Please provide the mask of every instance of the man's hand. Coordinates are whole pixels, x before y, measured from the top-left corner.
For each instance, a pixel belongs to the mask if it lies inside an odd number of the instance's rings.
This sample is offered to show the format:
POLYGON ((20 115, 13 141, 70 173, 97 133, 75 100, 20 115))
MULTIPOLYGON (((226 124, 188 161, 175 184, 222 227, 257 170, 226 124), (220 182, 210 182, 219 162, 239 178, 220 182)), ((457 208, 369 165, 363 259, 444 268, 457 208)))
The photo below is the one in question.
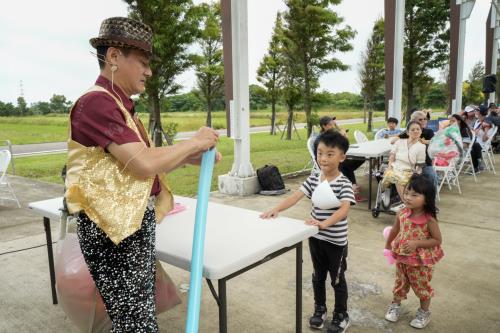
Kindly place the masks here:
POLYGON ((198 151, 202 151, 203 152, 208 150, 216 145, 218 141, 219 137, 218 132, 211 128, 207 127, 201 127, 191 139, 194 143, 198 151))
POLYGON ((262 213, 258 216, 263 219, 276 218, 278 216, 279 212, 276 208, 274 208, 270 210, 262 213))

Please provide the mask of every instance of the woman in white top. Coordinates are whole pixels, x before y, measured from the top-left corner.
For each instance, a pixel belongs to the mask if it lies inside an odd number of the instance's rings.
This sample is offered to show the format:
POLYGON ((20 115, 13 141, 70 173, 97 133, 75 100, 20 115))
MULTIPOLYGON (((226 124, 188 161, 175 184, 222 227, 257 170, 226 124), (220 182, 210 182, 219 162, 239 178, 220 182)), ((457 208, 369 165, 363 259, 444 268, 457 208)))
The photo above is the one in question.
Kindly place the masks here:
POLYGON ((416 121, 412 121, 408 123, 407 130, 409 137, 408 139, 401 139, 395 142, 391 151, 389 159, 389 165, 384 175, 383 184, 384 186, 388 186, 393 183, 395 184, 400 198, 403 199, 403 195, 404 189, 410 178, 413 173, 421 173, 422 166, 425 165, 426 151, 426 146, 420 140, 420 138, 422 131, 421 125, 416 121))

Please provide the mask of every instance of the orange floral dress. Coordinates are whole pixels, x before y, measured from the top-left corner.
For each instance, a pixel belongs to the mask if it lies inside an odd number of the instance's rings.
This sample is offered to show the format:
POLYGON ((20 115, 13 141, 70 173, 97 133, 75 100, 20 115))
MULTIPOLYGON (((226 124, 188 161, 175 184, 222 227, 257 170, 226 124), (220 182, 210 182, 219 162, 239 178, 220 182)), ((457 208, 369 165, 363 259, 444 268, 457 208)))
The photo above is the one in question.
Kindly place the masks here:
POLYGON ((425 240, 431 238, 428 223, 432 217, 428 215, 424 215, 417 217, 410 217, 413 211, 409 208, 405 208, 400 211, 400 230, 398 234, 392 242, 392 249, 393 255, 397 262, 412 266, 433 266, 445 255, 440 245, 430 248, 418 248, 414 251, 410 253, 404 252, 403 245, 407 242, 413 240, 425 240))

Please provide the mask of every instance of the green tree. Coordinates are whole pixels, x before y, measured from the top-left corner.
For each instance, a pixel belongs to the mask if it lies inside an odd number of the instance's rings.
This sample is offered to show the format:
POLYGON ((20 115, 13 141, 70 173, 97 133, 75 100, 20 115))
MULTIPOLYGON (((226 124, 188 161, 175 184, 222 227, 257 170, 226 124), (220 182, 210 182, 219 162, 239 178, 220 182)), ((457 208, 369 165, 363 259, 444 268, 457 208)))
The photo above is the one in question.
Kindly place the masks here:
POLYGON ((204 102, 207 112, 206 125, 212 127, 212 111, 214 106, 214 102, 220 97, 224 95, 224 71, 222 59, 222 42, 221 19, 220 6, 217 2, 212 4, 202 4, 204 15, 203 14, 201 34, 198 40, 202 53, 194 57, 198 91, 197 92, 200 99, 204 102))
POLYGON ((377 93, 381 88, 385 81, 384 52, 384 19, 378 18, 373 27, 372 33, 367 42, 366 50, 362 53, 361 62, 359 69, 359 79, 361 86, 361 94, 363 95, 365 104, 365 116, 368 108, 368 131, 372 131, 372 124, 374 103, 377 93))
POLYGON ((149 25, 153 31, 153 57, 151 61, 152 76, 146 83, 146 93, 150 110, 149 128, 153 135, 155 145, 161 147, 163 130, 160 115, 162 97, 174 94, 182 87, 174 81, 179 75, 192 66, 192 55, 189 51, 189 47, 199 35, 199 22, 201 12, 199 6, 194 6, 191 0, 124 0, 129 6, 129 17, 137 19, 149 25))
POLYGON ((249 87, 249 97, 250 109, 251 111, 255 110, 259 110, 267 108, 269 104, 269 97, 268 93, 266 89, 258 85, 254 84, 250 84, 249 87))
MULTIPOLYGON (((283 101, 286 106, 288 115, 287 120, 287 140, 291 140, 294 121, 294 111, 298 104, 302 101, 304 82, 303 67, 299 61, 297 52, 295 52, 295 45, 290 39, 284 38, 281 51, 283 67, 282 86, 282 95, 283 101)), ((313 85, 317 85, 316 81, 313 85)))
POLYGON ((69 109, 71 106, 71 101, 68 101, 64 95, 60 95, 54 94, 50 99, 49 104, 50 102, 50 108, 52 113, 56 113, 60 114, 65 113, 69 113, 69 109))
POLYGON ((479 61, 472 67, 467 80, 463 84, 463 88, 462 92, 463 96, 462 105, 464 108, 466 105, 473 104, 478 105, 482 103, 484 99, 482 92, 482 80, 484 76, 485 70, 484 66, 482 61, 479 61))
POLYGON ((317 83, 321 74, 331 71, 347 70, 348 66, 334 56, 338 52, 346 52, 352 50, 352 45, 348 42, 355 37, 355 31, 349 26, 339 27, 343 22, 343 18, 330 8, 330 5, 338 5, 342 0, 284 0, 288 9, 284 15, 284 37, 292 42, 290 48, 297 56, 303 77, 303 101, 307 124, 307 132, 309 136, 312 130, 311 111, 313 94, 318 85, 317 83))
POLYGON ((270 135, 276 135, 276 105, 280 96, 281 81, 283 72, 283 67, 281 51, 283 28, 281 13, 278 12, 275 23, 273 32, 267 53, 262 60, 257 71, 257 79, 267 90, 267 94, 271 104, 271 126, 270 135))
POLYGON ((27 104, 23 96, 19 96, 17 99, 17 113, 21 116, 25 116, 29 114, 29 109, 27 106, 27 104))
POLYGON ((39 102, 37 102, 31 105, 31 110, 32 114, 37 115, 45 115, 50 113, 51 112, 51 108, 50 103, 41 101, 39 102))
POLYGON ((442 68, 445 63, 449 61, 449 31, 448 24, 450 16, 450 1, 446 0, 406 0, 404 41, 405 45, 404 54, 404 88, 407 106, 408 111, 406 115, 407 121, 410 116, 410 111, 414 108, 417 103, 417 95, 422 96, 433 81, 429 74, 430 69, 442 68))
POLYGON ((0 116, 12 116, 16 114, 16 108, 12 103, 8 102, 9 103, 4 103, 0 101, 0 116))
POLYGON ((429 88, 427 92, 422 101, 422 105, 426 107, 430 107, 445 108, 447 103, 447 97, 444 91, 447 89, 447 85, 442 82, 433 82, 429 88))

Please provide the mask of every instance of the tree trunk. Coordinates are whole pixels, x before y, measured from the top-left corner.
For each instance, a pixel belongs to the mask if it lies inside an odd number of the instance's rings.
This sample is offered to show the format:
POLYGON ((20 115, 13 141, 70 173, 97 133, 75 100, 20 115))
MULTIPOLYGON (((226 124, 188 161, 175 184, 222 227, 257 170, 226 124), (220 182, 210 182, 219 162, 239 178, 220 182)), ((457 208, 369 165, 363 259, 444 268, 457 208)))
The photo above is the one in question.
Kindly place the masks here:
POLYGON ((311 112, 311 100, 310 81, 307 64, 304 61, 304 110, 306 115, 307 129, 307 137, 311 136, 312 131, 311 112))
MULTIPOLYGON (((364 110, 363 108, 364 114, 363 119, 363 123, 366 123, 367 121, 367 99, 368 98, 364 97, 364 110)), ((369 124, 368 126, 370 126, 369 124)))
POLYGON ((208 127, 212 127, 212 116, 211 114, 212 110, 211 101, 207 101, 207 111, 206 126, 208 127))
MULTIPOLYGON (((373 109, 370 104, 369 106, 368 113, 368 118, 367 131, 368 133, 372 132, 373 114, 373 109)), ((365 111, 366 113, 366 110, 365 111)))
POLYGON ((272 106, 271 124, 270 136, 271 135, 276 135, 276 130, 275 126, 276 122, 276 100, 274 97, 271 102, 272 103, 271 108, 272 106))
POLYGON ((293 122, 293 107, 292 105, 288 105, 288 111, 287 130, 287 140, 291 140, 292 136, 293 122))
POLYGON ((163 129, 161 124, 160 105, 159 96, 155 95, 151 98, 153 98, 153 111, 154 119, 153 134, 153 138, 154 144, 157 148, 162 146, 162 139, 163 129))

